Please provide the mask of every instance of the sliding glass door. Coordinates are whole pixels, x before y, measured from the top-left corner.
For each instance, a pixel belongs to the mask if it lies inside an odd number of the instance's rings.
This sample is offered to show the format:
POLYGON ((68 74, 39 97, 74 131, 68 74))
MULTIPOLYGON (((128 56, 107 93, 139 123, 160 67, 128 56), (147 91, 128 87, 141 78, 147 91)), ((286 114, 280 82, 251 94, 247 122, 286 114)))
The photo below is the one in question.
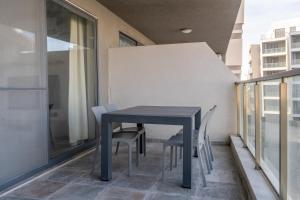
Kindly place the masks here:
POLYGON ((44 19, 44 2, 39 0, 28 0, 24 1, 16 0, 0 0, 0 100, 0 190, 5 187, 14 182, 17 177, 23 176, 27 173, 48 163, 47 120, 47 107, 46 103, 47 89, 45 56, 44 31, 43 33, 45 23, 44 19))
POLYGON ((97 79, 96 56, 96 20, 83 12, 61 1, 47 0, 47 45, 48 67, 49 111, 49 121, 50 155, 51 158, 61 155, 91 141, 95 138, 95 121, 91 109, 92 106, 97 105, 97 79))

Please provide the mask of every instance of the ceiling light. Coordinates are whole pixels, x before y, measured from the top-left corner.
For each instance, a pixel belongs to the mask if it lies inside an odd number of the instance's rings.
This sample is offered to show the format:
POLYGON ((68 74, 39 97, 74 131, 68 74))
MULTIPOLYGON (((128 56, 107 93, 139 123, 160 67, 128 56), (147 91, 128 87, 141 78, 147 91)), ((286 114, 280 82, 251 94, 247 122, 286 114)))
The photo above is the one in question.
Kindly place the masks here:
POLYGON ((188 34, 192 32, 192 29, 190 28, 184 28, 180 29, 181 32, 185 34, 188 34))

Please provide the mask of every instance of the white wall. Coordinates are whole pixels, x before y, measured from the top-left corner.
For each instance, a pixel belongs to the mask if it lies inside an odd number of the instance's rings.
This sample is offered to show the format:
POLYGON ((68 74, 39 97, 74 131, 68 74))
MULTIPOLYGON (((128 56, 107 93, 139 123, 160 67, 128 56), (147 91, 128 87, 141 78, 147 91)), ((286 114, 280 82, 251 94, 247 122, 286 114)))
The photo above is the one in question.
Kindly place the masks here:
MULTIPOLYGON (((228 139, 229 134, 236 133, 236 110, 234 84, 237 79, 209 47, 206 43, 188 43, 184 44, 160 45, 142 47, 112 48, 109 52, 109 81, 110 101, 117 104, 121 108, 139 105, 165 105, 188 106, 201 106, 204 113, 215 104, 218 106, 213 122, 211 131, 213 140, 224 141, 228 139)), ((163 126, 146 126, 148 137, 155 138, 167 138, 175 132, 179 127, 163 126)))
POLYGON ((68 0, 68 1, 85 10, 95 16, 98 20, 98 57, 99 79, 99 90, 100 104, 107 103, 108 99, 108 90, 107 92, 108 84, 108 49, 112 47, 118 47, 119 43, 119 31, 120 31, 128 35, 144 45, 154 44, 153 42, 137 30, 132 27, 101 4, 95 0, 68 0))

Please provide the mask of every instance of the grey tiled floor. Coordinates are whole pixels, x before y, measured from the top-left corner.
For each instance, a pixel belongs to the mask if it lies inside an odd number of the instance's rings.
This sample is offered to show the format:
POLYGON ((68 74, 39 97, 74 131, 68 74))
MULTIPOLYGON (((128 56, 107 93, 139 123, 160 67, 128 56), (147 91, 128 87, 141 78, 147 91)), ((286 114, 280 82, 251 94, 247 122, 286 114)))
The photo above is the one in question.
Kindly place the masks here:
MULTIPOLYGON (((121 146, 119 154, 113 156, 113 180, 109 182, 103 182, 99 180, 99 169, 94 177, 89 174, 92 163, 92 154, 83 157, 51 173, 46 175, 31 183, 1 198, 0 200, 35 200, 44 199, 51 200, 55 199, 64 200, 123 200, 137 200, 144 199, 148 200, 157 199, 161 200, 174 199, 178 199, 182 200, 189 199, 198 200, 202 199, 209 200, 231 200, 244 199, 244 194, 240 182, 237 169, 234 164, 232 154, 229 146, 213 146, 215 160, 213 163, 214 169, 211 174, 205 174, 209 185, 206 187, 202 187, 199 170, 199 164, 197 158, 193 159, 193 185, 192 189, 185 189, 180 187, 182 171, 182 160, 179 160, 178 166, 171 171, 166 168, 166 177, 164 182, 160 182, 161 172, 161 159, 162 145, 158 143, 149 143, 147 147, 147 157, 141 156, 139 168, 133 167, 133 176, 127 177, 127 146, 121 146)), ((169 161, 169 157, 165 158, 167 165, 169 161)))

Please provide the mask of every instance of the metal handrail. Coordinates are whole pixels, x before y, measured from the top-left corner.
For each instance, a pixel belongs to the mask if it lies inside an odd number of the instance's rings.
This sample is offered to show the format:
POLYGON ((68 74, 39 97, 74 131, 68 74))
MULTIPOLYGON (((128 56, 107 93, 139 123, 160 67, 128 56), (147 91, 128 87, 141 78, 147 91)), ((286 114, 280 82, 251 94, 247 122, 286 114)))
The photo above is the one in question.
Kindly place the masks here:
POLYGON ((253 83, 257 82, 266 81, 277 79, 285 78, 294 76, 299 75, 300 75, 300 69, 293 69, 288 71, 282 72, 281 72, 271 75, 263 77, 251 79, 249 80, 235 82, 236 84, 253 83))

